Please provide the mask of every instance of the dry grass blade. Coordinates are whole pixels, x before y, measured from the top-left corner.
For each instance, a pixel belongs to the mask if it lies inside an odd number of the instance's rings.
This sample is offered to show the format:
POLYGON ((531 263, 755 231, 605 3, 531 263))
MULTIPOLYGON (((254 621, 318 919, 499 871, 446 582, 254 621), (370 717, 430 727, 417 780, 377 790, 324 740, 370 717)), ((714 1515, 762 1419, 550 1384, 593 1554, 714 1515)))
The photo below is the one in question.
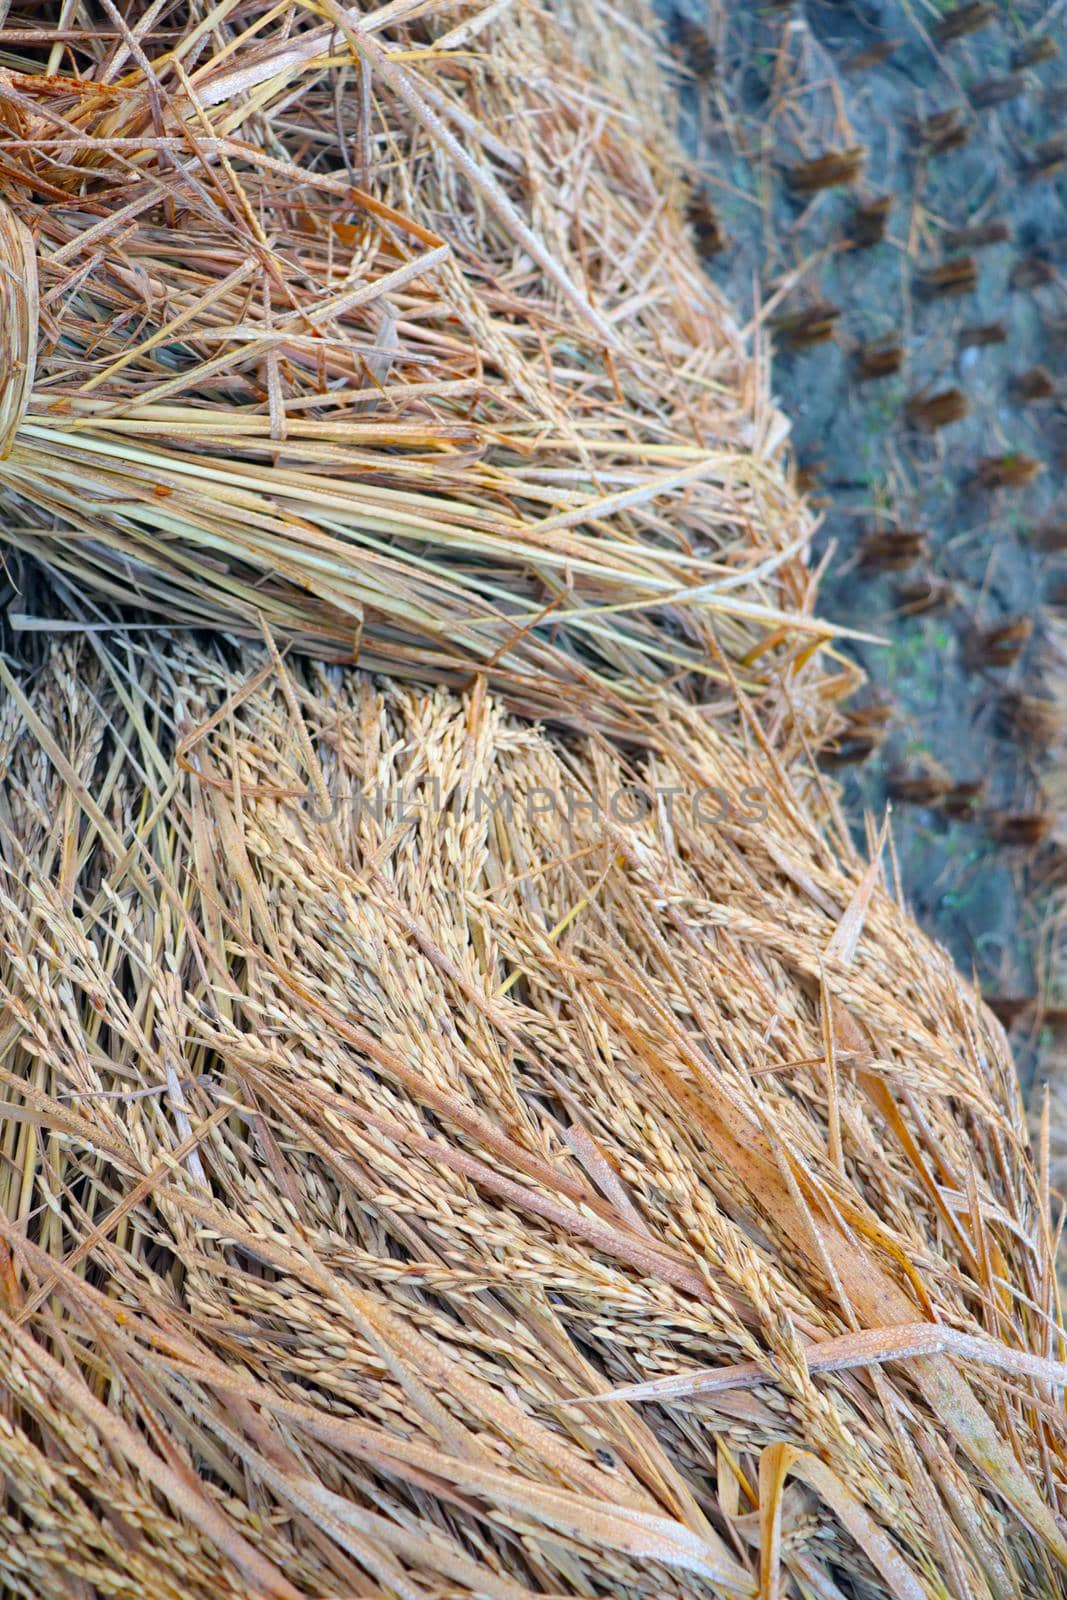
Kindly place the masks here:
POLYGON ((988 627, 975 626, 967 637, 964 653, 967 661, 974 669, 992 668, 1002 669, 1012 665, 1029 642, 1033 632, 1033 619, 1027 615, 1019 615, 988 627))
POLYGON ((977 109, 990 109, 1007 103, 1025 94, 1028 88, 1028 82, 1025 72, 1014 72, 1010 74, 989 78, 971 86, 968 91, 972 105, 977 109))
POLYGON ((809 196, 829 188, 853 184, 861 178, 867 161, 866 147, 857 146, 845 149, 829 151, 820 156, 797 163, 789 168, 787 178, 789 186, 798 196, 809 196))
POLYGON ((973 255, 968 254, 951 258, 920 273, 916 282, 920 292, 928 298, 961 296, 972 292, 978 287, 978 267, 973 255))
POLYGON ((726 248, 729 241, 723 230, 719 216, 705 188, 700 188, 691 195, 687 204, 686 214, 701 256, 717 255, 726 248))
POLYGON ((1065 727, 1064 709, 1057 700, 1028 694, 1012 689, 1003 691, 998 702, 998 714, 1003 731, 1024 745, 1045 753, 1061 742, 1065 727))
POLYGON ((794 348, 804 348, 829 342, 833 338, 835 325, 841 314, 840 307, 830 302, 821 301, 809 307, 793 312, 780 314, 771 318, 770 325, 779 333, 786 344, 794 348))
POLYGON ((1029 536, 1029 543, 1038 550, 1050 553, 1060 553, 1067 552, 1067 521, 1050 520, 1041 523, 1032 530, 1029 536))
POLYGON ((932 27, 931 34, 938 43, 945 44, 981 30, 997 19, 998 11, 997 6, 984 0, 971 0, 971 3, 962 4, 945 12, 932 27))
POLYGON ((708 81, 715 77, 717 70, 717 50, 716 45, 707 27, 683 13, 673 18, 672 33, 683 55, 686 64, 701 81, 708 81))
POLYGON ((1039 366, 1015 375, 1011 381, 1011 388, 1017 402, 1021 404, 1031 404, 1045 402, 1055 399, 1058 391, 1056 380, 1046 367, 1039 366))
POLYGON ((1056 59, 1059 52, 1057 42, 1051 34, 1044 33, 1027 40, 1014 51, 1012 57, 1012 68, 1019 69, 1035 66, 1056 59))
POLYGON ((1043 287, 1055 281, 1056 275, 1053 263, 1044 255, 1032 253, 1020 258, 1013 268, 1009 280, 1011 287, 1016 290, 1026 290, 1043 287))
POLYGON ((954 252, 984 248, 1009 241, 1013 237, 1011 227, 1006 223, 997 220, 947 230, 944 236, 945 249, 954 252))
POLYGON ((1025 168, 1025 175, 1028 182, 1036 182, 1058 177, 1067 162, 1067 135, 1059 134, 1047 139, 1040 141, 1031 148, 1025 168))
POLYGON ((892 798, 902 803, 933 807, 953 789, 952 779, 939 763, 929 759, 923 764, 907 768, 892 770, 887 777, 887 790, 892 798))
POLYGON ((873 700, 867 705, 852 707, 845 714, 842 727, 834 741, 822 755, 823 762, 831 768, 861 763, 883 745, 888 736, 894 713, 893 702, 886 700, 873 700))
POLYGON ((882 64, 890 58, 900 46, 901 39, 886 39, 878 41, 846 58, 842 65, 842 70, 847 73, 863 72, 882 64))
POLYGON ((942 809, 949 816, 963 821, 974 816, 983 799, 985 788, 984 780, 966 780, 955 783, 942 799, 942 809))
POLYGON ((934 154, 941 154, 962 147, 971 135, 973 124, 962 107, 953 106, 931 115, 919 122, 918 129, 920 139, 934 154))
POLYGON ((898 571, 905 570, 927 556, 929 547, 927 535, 921 530, 873 530, 862 537, 859 548, 859 557, 861 565, 872 569, 886 571, 898 571))
POLYGON ((1005 846, 1033 850, 1037 849, 1048 840, 1055 828, 1055 819, 1044 812, 1029 812, 1023 813, 995 812, 990 819, 990 830, 999 843, 1005 846))
POLYGON ((860 346, 855 356, 857 380, 861 382, 875 381, 893 376, 902 369, 904 361, 904 347, 892 338, 868 342, 860 346))
POLYGON ((36 251, 32 236, 26 227, 0 204, 0 333, 4 354, 3 374, 0 380, 0 461, 10 456, 18 429, 24 418, 32 390, 36 366, 39 307, 36 251))
POLYGON ((794 483, 799 492, 809 495, 818 489, 823 481, 826 471, 826 463, 824 457, 818 456, 802 462, 797 462, 794 473, 794 483))
POLYGON ((909 397, 905 407, 905 413, 909 422, 919 430, 933 432, 965 418, 970 412, 970 403, 964 391, 954 386, 930 395, 924 392, 909 397))
POLYGON ((1047 1026, 1059 1032, 1067 1026, 1067 1008, 1044 1005, 1038 997, 983 995, 984 1002, 1005 1027, 1012 1027, 1022 1019, 1039 1020, 1042 1026, 1047 1026))
POLYGON ((917 615, 948 611, 958 602, 958 592, 950 580, 926 576, 898 586, 896 593, 897 606, 907 614, 917 615))
MULTIPOLYGON (((837 1372, 890 1362, 912 1360, 947 1353, 962 1360, 1027 1377, 1035 1377, 1058 1388, 1067 1388, 1067 1362, 1052 1361, 992 1340, 978 1338, 938 1324, 920 1323, 846 1334, 804 1348, 804 1357, 809 1373, 837 1372)), ((694 1399, 704 1395, 764 1387, 769 1376, 763 1365, 753 1362, 726 1367, 702 1369, 679 1376, 621 1388, 582 1402, 586 1404, 622 1401, 656 1401, 694 1399)))
POLYGON ((1034 482, 1044 470, 1044 464, 1037 459, 1021 452, 1007 452, 1002 454, 983 457, 979 460, 973 479, 977 486, 984 489, 1024 489, 1034 482))
POLYGON ((975 348, 981 348, 1004 343, 1007 339, 1007 329, 1004 323, 999 321, 985 324, 968 324, 961 328, 958 341, 960 351, 975 348))
POLYGON ((848 226, 848 242, 852 249, 868 249, 884 240, 889 215, 893 204, 892 196, 886 195, 860 205, 854 210, 848 226))

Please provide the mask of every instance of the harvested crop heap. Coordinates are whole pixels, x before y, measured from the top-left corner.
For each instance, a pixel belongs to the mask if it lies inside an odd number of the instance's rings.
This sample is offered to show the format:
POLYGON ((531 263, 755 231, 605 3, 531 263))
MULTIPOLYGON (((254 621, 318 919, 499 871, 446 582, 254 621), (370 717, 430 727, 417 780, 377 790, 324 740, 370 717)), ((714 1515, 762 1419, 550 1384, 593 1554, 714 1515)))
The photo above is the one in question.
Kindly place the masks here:
POLYGON ((0 1462, 7 1481, 0 1573, 18 1596, 587 1596, 1052 1597, 1064 1589, 1065 1378, 1045 1186, 1028 1146, 1002 1030, 887 891, 879 839, 865 868, 805 750, 830 736, 845 674, 827 668, 803 559, 811 524, 781 473, 782 426, 685 242, 669 173, 641 142, 658 137, 647 20, 509 7, 393 5, 369 19, 334 10, 115 11, 104 36, 14 6, 7 27, 32 32, 5 78, 0 184, 9 207, 5 315, 31 316, 31 257, 42 277, 36 376, 13 366, 8 390, 18 431, 1 475, 6 538, 49 564, 56 598, 81 615, 132 589, 147 610, 267 634, 267 644, 100 632, 0 668, 0 1094, 0 1462), (643 101, 639 125, 581 63, 585 55, 643 101), (275 633, 319 654, 282 662, 275 633))
MULTIPOLYGON (((495 26, 456 4, 392 5, 365 17, 328 6, 329 23, 295 5, 154 18, 99 34, 68 27, 5 58, 21 67, 0 75, 0 196, 12 210, 0 239, 10 278, 26 280, 25 254, 37 254, 40 296, 8 288, 1 310, 15 350, 36 349, 36 375, 19 359, 7 379, 6 434, 22 414, 14 449, 0 468, 1 539, 40 558, 74 586, 137 602, 170 621, 241 624, 259 637, 262 620, 316 652, 391 672, 466 681, 474 664, 525 707, 599 702, 648 679, 707 673, 711 627, 728 653, 753 656, 752 683, 770 682, 797 651, 828 637, 812 620, 803 554, 813 522, 777 468, 785 428, 682 229, 682 188, 649 98, 662 90, 639 33, 628 58, 591 8, 575 21, 644 111, 646 130, 589 78, 558 26, 522 5, 495 26)), ((26 7, 26 38, 41 40, 37 8, 26 7)))

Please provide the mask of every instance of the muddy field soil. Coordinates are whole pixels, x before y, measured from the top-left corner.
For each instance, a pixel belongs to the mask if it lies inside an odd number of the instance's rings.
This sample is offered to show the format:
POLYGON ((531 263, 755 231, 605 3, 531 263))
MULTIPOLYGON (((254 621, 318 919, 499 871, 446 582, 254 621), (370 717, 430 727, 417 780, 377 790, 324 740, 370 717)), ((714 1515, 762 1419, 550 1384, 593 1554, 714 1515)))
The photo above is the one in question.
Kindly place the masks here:
POLYGON ((848 646, 868 674, 866 734, 884 741, 863 761, 838 767, 857 832, 892 804, 899 872, 915 914, 993 998, 1039 1000, 1015 1021, 1020 1058, 1029 1077, 1056 1042, 1040 1007, 1063 1005, 1056 916, 1062 893, 1059 680, 1067 691, 1059 606, 1067 600, 1067 505, 1060 492, 1067 446, 1067 233, 1064 204, 1067 193, 1067 5, 938 6, 897 0, 713 7, 691 0, 666 15, 673 54, 685 73, 680 109, 694 188, 693 218, 712 273, 745 318, 763 312, 774 328, 774 395, 792 421, 797 465, 824 506, 816 559, 831 552, 820 598, 824 616, 886 640, 848 646))

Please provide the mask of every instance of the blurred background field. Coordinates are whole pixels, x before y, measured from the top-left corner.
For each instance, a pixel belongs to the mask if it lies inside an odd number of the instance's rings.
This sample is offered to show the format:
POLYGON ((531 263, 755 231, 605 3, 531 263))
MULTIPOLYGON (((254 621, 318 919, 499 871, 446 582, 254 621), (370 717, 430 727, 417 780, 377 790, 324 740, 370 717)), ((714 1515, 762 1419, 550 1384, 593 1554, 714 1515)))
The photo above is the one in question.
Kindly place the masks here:
POLYGON ((684 72, 683 123, 693 167, 692 213, 711 273, 746 315, 765 315, 773 331, 773 393, 793 422, 797 469, 824 512, 816 553, 828 557, 820 608, 832 620, 882 635, 886 646, 851 644, 871 683, 860 713, 834 761, 857 829, 891 802, 901 876, 910 905, 1013 1026, 1024 1074, 1032 1083, 1055 1071, 1065 990, 1058 957, 1062 867, 1062 608, 1067 599, 1067 507, 1060 491, 1067 448, 1064 371, 1067 330, 1065 187, 1067 80, 1063 4, 937 6, 900 0, 717 7, 686 0, 667 16, 673 54, 684 72))

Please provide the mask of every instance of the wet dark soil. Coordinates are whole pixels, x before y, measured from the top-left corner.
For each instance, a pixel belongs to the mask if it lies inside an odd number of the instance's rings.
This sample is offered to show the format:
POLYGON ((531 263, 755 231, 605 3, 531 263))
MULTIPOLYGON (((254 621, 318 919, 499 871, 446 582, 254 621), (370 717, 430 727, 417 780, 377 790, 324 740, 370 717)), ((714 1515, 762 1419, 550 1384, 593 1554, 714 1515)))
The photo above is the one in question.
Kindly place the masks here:
POLYGON ((672 47, 687 72, 681 114, 696 192, 711 202, 724 243, 706 263, 744 318, 762 307, 779 318, 816 309, 833 320, 830 340, 792 348, 787 326, 775 334, 773 393, 792 422, 797 462, 825 507, 816 558, 832 550, 820 601, 824 616, 887 641, 849 646, 870 678, 868 698, 892 703, 886 740, 864 763, 838 769, 857 831, 892 802, 896 851, 906 894, 917 916, 990 995, 1062 1000, 1044 950, 1050 889, 1061 877, 1058 844, 1031 835, 1060 829, 1048 760, 1011 693, 1050 694, 1059 652, 1056 591, 1067 586, 1067 557, 1038 549, 1041 524, 1067 520, 1067 499, 1059 498, 1067 443, 1067 149, 1054 142, 1067 132, 1067 4, 1000 4, 982 29, 950 43, 937 40, 953 6, 898 0, 712 6, 680 0, 668 14, 672 47), (861 180, 809 194, 797 193, 796 167, 808 160, 860 146, 866 154, 861 180), (859 347, 878 341, 901 348, 901 368, 889 377, 860 381, 859 347), (1012 649, 980 635, 1018 618, 1033 626, 1016 660, 997 665, 1012 649), (857 208, 888 201, 884 239, 863 249, 857 208), (934 149, 928 121, 944 112, 967 136, 952 149, 934 149), (902 603, 901 589, 930 581, 944 602, 930 612, 902 603), (1000 476, 1037 475, 1021 488, 978 482, 984 458, 1003 457, 1000 476), (921 403, 957 390, 935 410, 968 414, 936 429, 924 428, 921 403), (938 294, 936 274, 948 264, 963 292, 938 294), (994 325, 1003 342, 978 344, 969 329, 994 325), (896 572, 878 564, 916 551, 920 558, 896 572), (871 540, 871 534, 921 532, 921 541, 871 540), (943 793, 948 785, 982 785, 976 797, 943 793), (909 804, 902 780, 920 777, 919 800, 909 804), (1051 59, 1020 66, 1024 54, 1047 52, 1051 59), (1006 820, 1038 813, 1049 820, 1025 824, 1006 820), (974 244, 954 232, 982 227, 974 244))

